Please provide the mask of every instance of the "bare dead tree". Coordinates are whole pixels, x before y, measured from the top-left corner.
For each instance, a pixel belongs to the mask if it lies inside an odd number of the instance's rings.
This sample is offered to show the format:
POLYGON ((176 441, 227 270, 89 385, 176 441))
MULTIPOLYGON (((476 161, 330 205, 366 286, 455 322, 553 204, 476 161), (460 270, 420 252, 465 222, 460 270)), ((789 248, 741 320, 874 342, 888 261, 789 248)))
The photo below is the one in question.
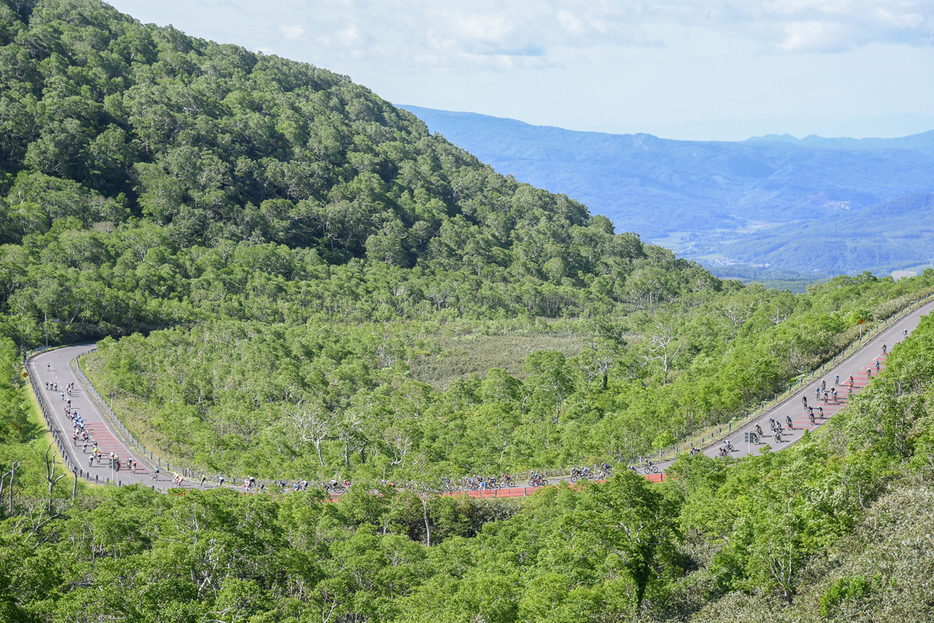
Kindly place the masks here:
POLYGON ((55 466, 56 462, 54 456, 50 459, 49 454, 53 446, 51 443, 45 454, 45 459, 47 470, 47 477, 49 498, 48 503, 48 511, 51 516, 52 513, 53 495, 53 487, 66 474, 62 474, 55 478, 55 466))
POLYGON ((588 344, 590 361, 583 365, 582 369, 588 384, 598 377, 602 377, 602 387, 606 390, 608 382, 608 372, 615 360, 614 356, 599 344, 596 336, 591 336, 588 344))
POLYGON ((426 546, 431 548, 431 532, 428 505, 428 499, 430 495, 430 491, 426 488, 422 487, 417 487, 416 490, 423 507, 423 518, 426 531, 426 546))
POLYGON ((388 446, 393 455, 392 466, 400 465, 403 461, 411 449, 414 442, 411 436, 405 431, 393 426, 386 429, 380 433, 381 440, 388 446))
MULTIPOLYGON (((36 547, 47 540, 39 537, 41 528, 47 524, 60 516, 59 513, 49 513, 43 518, 45 511, 41 504, 29 509, 28 520, 32 527, 23 539, 24 544, 28 542, 31 537, 36 536, 36 542, 33 547, 36 547), (36 513, 38 510, 38 516, 36 513)), ((23 527, 25 531, 29 527, 23 527)))
POLYGON ((672 354, 670 348, 675 340, 670 328, 659 322, 657 325, 657 332, 650 337, 650 344, 647 348, 653 355, 645 355, 646 361, 661 360, 663 364, 664 371, 667 376, 671 364, 680 351, 682 344, 679 340, 677 343, 677 347, 672 354))
POLYGON ((361 454, 361 463, 366 463, 366 441, 361 434, 363 431, 363 417, 361 413, 354 409, 350 409, 345 411, 339 425, 337 434, 344 447, 344 455, 345 465, 350 468, 350 456, 353 451, 360 450, 361 454))
POLYGON ((333 426, 333 417, 322 405, 308 405, 307 401, 303 398, 298 400, 291 410, 292 419, 300 439, 304 442, 313 444, 316 450, 320 465, 325 466, 322 454, 322 443, 328 438, 333 426))
POLYGON ((16 470, 21 464, 17 461, 12 461, 11 470, 1 475, 0 476, 0 499, 2 499, 3 488, 6 477, 9 476, 9 511, 12 515, 13 507, 13 482, 16 470))

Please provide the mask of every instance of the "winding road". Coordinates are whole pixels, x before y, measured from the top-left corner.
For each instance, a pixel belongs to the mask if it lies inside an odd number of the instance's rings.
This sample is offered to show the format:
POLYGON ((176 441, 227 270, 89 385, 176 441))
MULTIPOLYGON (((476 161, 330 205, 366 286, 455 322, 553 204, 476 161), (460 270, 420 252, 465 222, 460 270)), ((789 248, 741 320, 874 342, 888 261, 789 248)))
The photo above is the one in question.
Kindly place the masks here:
MULTIPOLYGON (((41 352, 27 360, 27 370, 35 382, 39 396, 51 417, 51 425, 56 429, 71 462, 81 470, 81 476, 98 483, 124 485, 137 483, 163 490, 176 487, 172 473, 159 459, 141 451, 124 435, 119 433, 89 389, 72 367, 72 360, 94 349, 94 344, 85 344, 41 352), (85 449, 79 437, 77 443, 72 442, 73 424, 65 412, 70 398, 72 407, 81 415, 92 441, 85 449), (106 458, 112 452, 119 455, 124 467, 118 471, 107 461, 89 461, 95 440, 106 458), (128 458, 139 463, 135 473, 125 467, 128 458), (74 384, 70 396, 65 388, 70 382, 74 384)), ((821 426, 849 401, 847 379, 854 377, 853 396, 868 384, 867 369, 871 369, 873 378, 884 367, 887 354, 883 352, 883 344, 888 352, 918 325, 920 318, 934 310, 933 301, 919 307, 884 328, 832 369, 756 418, 702 450, 707 456, 716 457, 728 438, 735 449, 728 455, 734 458, 760 454, 767 444, 773 452, 791 446, 801 438, 805 430, 813 430, 821 426), (815 390, 825 381, 828 391, 833 385, 838 374, 841 384, 836 386, 840 402, 817 400, 815 390), (811 423, 802 402, 804 396, 817 412, 817 406, 823 407, 824 419, 811 423), (755 430, 757 423, 765 433, 759 444, 744 442, 745 434, 755 430), (771 417, 784 427, 780 442, 773 436, 769 423, 771 417), (786 420, 790 416, 793 428, 787 429, 786 420)), ((534 488, 517 487, 498 491, 472 491, 467 494, 481 497, 515 497, 535 492, 534 488)), ((660 473, 649 476, 653 480, 660 480, 673 461, 656 463, 660 473)), ((199 483, 185 479, 180 486, 197 488, 199 483)))
MULTIPOLYGON (((35 381, 39 395, 52 419, 52 425, 58 433, 69 459, 82 471, 81 476, 92 482, 121 485, 140 484, 162 490, 175 487, 173 476, 158 459, 152 459, 115 431, 114 427, 71 366, 73 360, 95 348, 92 343, 46 351, 33 356, 27 362, 27 371, 35 381), (65 412, 69 401, 81 417, 91 440, 85 448, 81 440, 73 441, 74 425, 65 412), (101 462, 89 460, 93 450, 95 440, 104 458, 101 462), (110 452, 119 456, 122 465, 119 471, 109 463, 110 452), (129 458, 139 463, 135 473, 126 467, 129 458), (65 388, 70 382, 74 384, 70 395, 65 388)), ((197 487, 197 483, 182 481, 182 487, 197 487)))
MULTIPOLYGON (((760 416, 737 428, 729 434, 701 450, 709 457, 717 457, 728 439, 735 449, 727 454, 733 458, 760 455, 767 444, 773 452, 790 446, 801 439, 806 430, 816 430, 848 403, 850 396, 857 393, 869 383, 867 369, 872 370, 872 379, 878 374, 877 369, 883 369, 889 352, 918 326, 921 317, 934 311, 934 300, 908 313, 866 340, 862 346, 823 375, 764 412, 760 416), (839 402, 818 400, 816 391, 824 381, 828 392, 833 386, 838 375, 841 383, 836 386, 839 402), (814 408, 815 414, 819 406, 823 409, 824 419, 817 418, 814 425, 810 421, 802 399, 807 398, 807 404, 814 408), (764 434, 759 444, 744 442, 746 433, 755 431, 756 424, 760 426, 764 434), (775 438, 769 424, 770 419, 776 420, 783 428, 780 442, 775 438), (852 394, 848 391, 848 380, 851 375, 855 378, 852 394), (788 429, 786 422, 790 416, 793 428, 788 429)), ((653 479, 660 479, 662 474, 674 461, 656 462, 660 473, 653 479)))

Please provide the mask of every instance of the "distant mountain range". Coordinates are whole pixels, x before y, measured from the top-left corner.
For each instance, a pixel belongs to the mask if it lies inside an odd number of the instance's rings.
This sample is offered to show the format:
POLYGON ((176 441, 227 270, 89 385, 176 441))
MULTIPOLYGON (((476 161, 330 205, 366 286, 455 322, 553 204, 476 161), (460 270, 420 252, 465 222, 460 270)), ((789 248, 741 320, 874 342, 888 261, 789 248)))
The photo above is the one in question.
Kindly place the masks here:
POLYGON ((635 231, 643 237, 713 266, 735 264, 791 270, 810 275, 852 273, 870 270, 878 274, 901 270, 918 271, 934 264, 934 131, 902 138, 878 139, 767 136, 736 142, 664 140, 648 134, 617 135, 530 125, 519 121, 482 115, 403 106, 424 120, 429 128, 493 166, 497 171, 553 192, 565 193, 612 219, 619 229, 635 231))

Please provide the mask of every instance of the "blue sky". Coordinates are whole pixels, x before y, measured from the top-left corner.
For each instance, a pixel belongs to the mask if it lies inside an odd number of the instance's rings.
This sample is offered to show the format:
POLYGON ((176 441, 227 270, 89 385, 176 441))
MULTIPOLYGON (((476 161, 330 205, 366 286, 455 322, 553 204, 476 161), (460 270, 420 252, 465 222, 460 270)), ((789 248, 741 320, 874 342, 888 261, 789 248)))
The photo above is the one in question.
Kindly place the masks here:
POLYGON ((648 132, 669 138, 737 140, 766 133, 819 134, 826 136, 897 136, 934 129, 934 0, 744 0, 740 1, 650 0, 484 0, 436 2, 421 0, 113 0, 112 5, 146 23, 171 24, 192 35, 311 63, 349 76, 394 103, 509 117, 536 124, 606 132, 648 132))

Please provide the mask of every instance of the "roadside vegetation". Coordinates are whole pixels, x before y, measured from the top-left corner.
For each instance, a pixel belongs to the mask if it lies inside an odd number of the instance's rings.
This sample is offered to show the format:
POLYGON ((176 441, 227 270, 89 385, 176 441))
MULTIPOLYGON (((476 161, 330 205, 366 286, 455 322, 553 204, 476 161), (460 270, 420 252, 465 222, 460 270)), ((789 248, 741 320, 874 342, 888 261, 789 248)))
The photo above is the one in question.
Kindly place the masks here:
POLYGON ((825 621, 928 620, 934 613, 929 586, 934 549, 930 505, 934 497, 934 417, 930 409, 934 368, 934 324, 928 316, 908 340, 895 346, 883 373, 816 434, 781 452, 730 462, 699 456, 680 458, 667 482, 656 485, 625 469, 602 485, 548 487, 522 502, 400 493, 363 481, 334 503, 313 492, 249 495, 223 490, 162 495, 143 488, 83 489, 76 501, 60 488, 53 493, 53 515, 47 515, 48 497, 35 465, 24 465, 13 490, 13 511, 1 505, 0 610, 8 621, 83 620, 117 616, 140 621, 250 620, 311 621, 666 621, 825 621))
POLYGON ((613 226, 577 202, 503 177, 365 89, 325 70, 188 37, 174 29, 147 26, 91 0, 1 1, 0 6, 0 285, 0 621, 459 621, 782 620, 867 619, 873 611, 922 620, 931 617, 928 515, 934 448, 930 409, 932 321, 893 349, 885 373, 822 430, 789 450, 733 464, 696 457, 679 459, 670 480, 657 486, 624 469, 604 484, 549 488, 522 502, 437 496, 439 479, 609 462, 617 466, 742 415, 853 343, 860 331, 934 291, 934 270, 900 282, 864 274, 828 280, 798 294, 725 280, 613 226), (137 437, 173 463, 240 477, 353 480, 350 492, 333 503, 314 491, 242 495, 228 489, 157 493, 138 486, 107 490, 69 481, 30 419, 21 355, 47 342, 54 345, 94 339, 99 349, 81 363, 137 437), (415 483, 398 492, 383 480, 415 483))

